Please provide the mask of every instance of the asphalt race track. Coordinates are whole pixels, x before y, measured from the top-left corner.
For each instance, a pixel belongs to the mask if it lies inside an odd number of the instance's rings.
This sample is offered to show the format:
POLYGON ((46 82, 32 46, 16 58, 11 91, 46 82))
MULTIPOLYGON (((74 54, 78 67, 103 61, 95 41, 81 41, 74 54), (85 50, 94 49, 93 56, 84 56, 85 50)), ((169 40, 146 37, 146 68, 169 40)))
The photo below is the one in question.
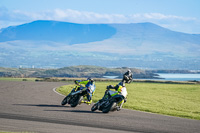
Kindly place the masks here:
POLYGON ((104 114, 99 111, 93 112, 90 111, 91 105, 90 106, 83 104, 75 108, 71 108, 70 106, 61 106, 60 103, 64 97, 54 92, 53 88, 64 85, 66 84, 62 82, 31 82, 25 81, 21 82, 9 81, 0 81, 0 131, 32 132, 55 133, 55 132, 60 133, 80 133, 93 132, 97 133, 106 132, 112 133, 129 132, 161 133, 195 133, 200 132, 200 121, 174 117, 142 112, 123 109, 120 111, 111 112, 107 114, 104 114))

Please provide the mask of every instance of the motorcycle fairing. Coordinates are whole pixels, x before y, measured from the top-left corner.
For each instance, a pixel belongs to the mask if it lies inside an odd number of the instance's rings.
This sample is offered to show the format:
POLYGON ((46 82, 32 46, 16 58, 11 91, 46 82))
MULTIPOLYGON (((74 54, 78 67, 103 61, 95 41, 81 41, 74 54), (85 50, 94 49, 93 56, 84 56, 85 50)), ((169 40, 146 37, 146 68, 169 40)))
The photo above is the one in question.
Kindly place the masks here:
POLYGON ((118 94, 118 93, 119 92, 110 90, 109 89, 108 94, 112 97, 118 94))

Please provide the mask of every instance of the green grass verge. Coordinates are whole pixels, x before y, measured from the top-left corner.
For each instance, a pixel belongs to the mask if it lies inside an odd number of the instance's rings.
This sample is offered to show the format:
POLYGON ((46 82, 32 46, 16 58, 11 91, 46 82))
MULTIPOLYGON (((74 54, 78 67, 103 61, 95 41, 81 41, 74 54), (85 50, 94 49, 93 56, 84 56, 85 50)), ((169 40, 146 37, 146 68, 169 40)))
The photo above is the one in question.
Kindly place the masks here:
MULTIPOLYGON (((128 98, 127 102, 123 105, 123 108, 142 111, 155 113, 168 115, 193 119, 200 120, 200 85, 198 84, 177 84, 155 83, 139 83, 135 82, 137 83, 126 84, 126 86, 128 93, 128 98)), ((96 102, 103 97, 105 91, 106 86, 111 84, 115 85, 119 82, 96 82, 96 89, 95 94, 93 97, 93 101, 96 102)), ((57 91, 62 94, 67 95, 71 90, 74 86, 75 85, 66 85, 58 88, 57 91)))
POLYGON ((10 132, 4 131, 0 131, 0 133, 35 133, 33 132, 10 132))

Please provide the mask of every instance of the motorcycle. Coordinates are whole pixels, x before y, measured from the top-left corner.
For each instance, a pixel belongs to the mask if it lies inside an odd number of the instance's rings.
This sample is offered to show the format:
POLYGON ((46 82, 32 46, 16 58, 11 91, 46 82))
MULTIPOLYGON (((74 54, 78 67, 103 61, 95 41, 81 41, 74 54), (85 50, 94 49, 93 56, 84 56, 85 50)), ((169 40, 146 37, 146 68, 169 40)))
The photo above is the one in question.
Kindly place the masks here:
POLYGON ((92 112, 98 110, 102 111, 104 113, 108 113, 110 111, 114 111, 118 110, 118 111, 120 110, 120 106, 122 106, 125 100, 125 97, 123 95, 119 95, 117 91, 113 91, 108 89, 109 90, 106 90, 104 97, 92 106, 91 110, 92 112))
POLYGON ((63 106, 67 104, 70 104, 71 107, 75 107, 79 104, 81 104, 81 102, 86 96, 87 98, 87 93, 86 88, 82 89, 80 89, 84 87, 82 85, 78 85, 76 86, 75 86, 69 94, 62 100, 61 105, 63 105, 63 106))

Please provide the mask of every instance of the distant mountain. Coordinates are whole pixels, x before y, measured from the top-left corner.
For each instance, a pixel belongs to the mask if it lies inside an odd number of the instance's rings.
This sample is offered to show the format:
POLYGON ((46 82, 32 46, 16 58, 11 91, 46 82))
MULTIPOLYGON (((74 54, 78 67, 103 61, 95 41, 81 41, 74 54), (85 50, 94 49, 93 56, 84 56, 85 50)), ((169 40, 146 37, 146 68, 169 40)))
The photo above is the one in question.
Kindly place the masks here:
POLYGON ((137 45, 140 45, 145 42, 154 42, 154 44, 158 44, 167 43, 169 44, 172 43, 172 45, 181 45, 182 43, 199 44, 200 44, 200 34, 189 34, 178 32, 172 31, 168 29, 164 28, 152 23, 138 23, 134 24, 112 24, 111 26, 115 27, 116 28, 118 32, 117 31, 118 36, 116 37, 130 37, 132 41, 137 42, 135 41, 139 41, 142 42, 137 45))
POLYGON ((74 65, 95 65, 107 67, 123 67, 123 66, 144 68, 159 69, 200 69, 200 34, 190 34, 172 31, 152 23, 142 23, 120 24, 81 24, 53 21, 39 20, 33 22, 17 26, 13 26, 6 28, 0 30, 0 66, 7 67, 49 67, 47 68, 57 67, 56 68, 74 65))
POLYGON ((65 22, 49 21, 45 21, 39 20, 41 21, 35 21, 30 23, 17 26, 12 26, 2 30, 0 34, 0 42, 11 41, 18 40, 22 40, 43 41, 47 41, 62 42, 68 44, 88 43, 89 42, 100 41, 109 38, 114 34, 116 33, 116 29, 108 25, 104 24, 78 24, 65 22))

